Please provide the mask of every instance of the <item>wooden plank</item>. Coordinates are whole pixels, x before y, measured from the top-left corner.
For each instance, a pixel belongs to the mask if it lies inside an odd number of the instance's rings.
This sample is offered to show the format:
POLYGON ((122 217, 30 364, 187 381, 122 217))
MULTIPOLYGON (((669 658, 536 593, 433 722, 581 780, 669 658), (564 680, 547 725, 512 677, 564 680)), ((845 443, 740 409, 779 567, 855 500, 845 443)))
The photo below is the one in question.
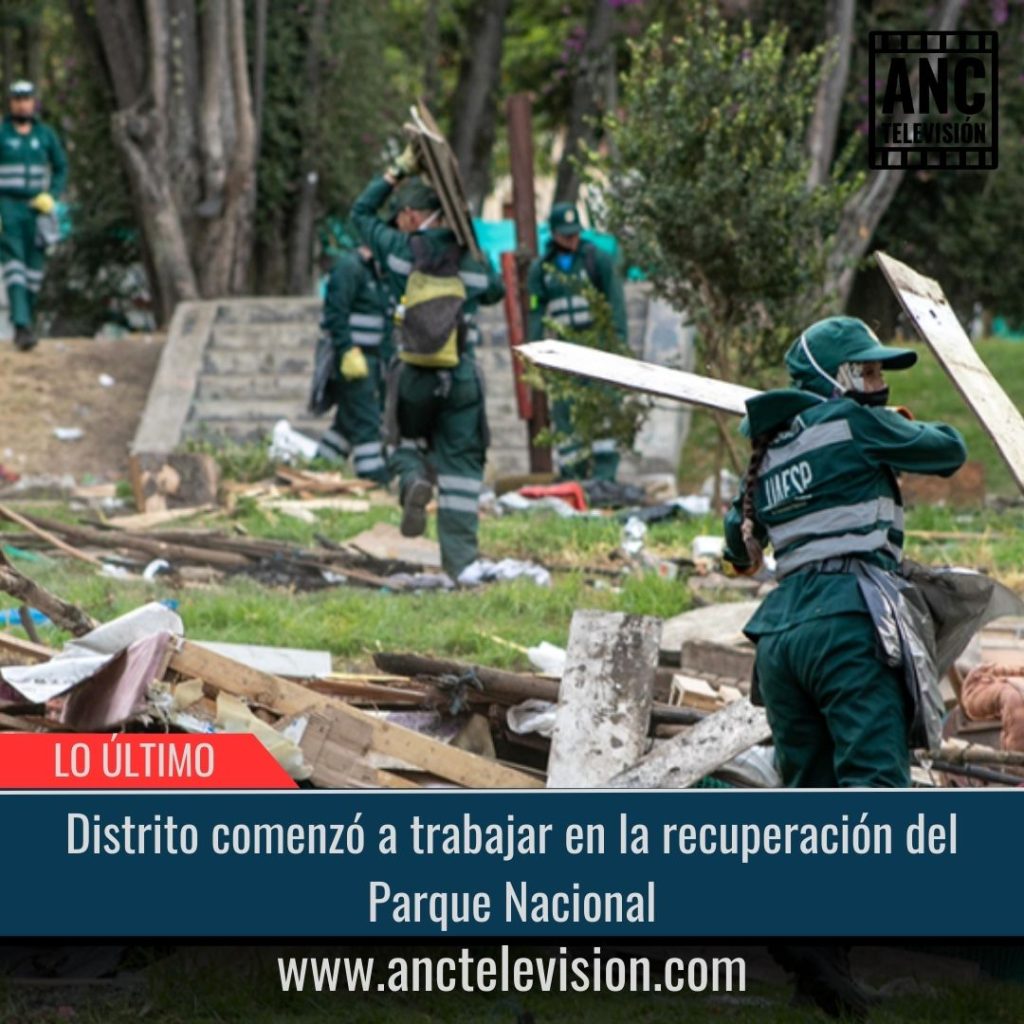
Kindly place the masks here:
POLYGON ((1024 417, 983 362, 946 299, 938 283, 882 252, 876 252, 876 259, 886 278, 918 332, 931 349, 950 378, 995 444, 1019 487, 1024 491, 1024 417))
POLYGON ((371 750, 401 758, 417 767, 460 785, 483 788, 540 788, 541 784, 528 775, 450 747, 405 728, 381 721, 333 697, 318 693, 306 687, 240 664, 189 642, 183 640, 170 663, 171 669, 189 677, 197 677, 225 691, 269 707, 281 715, 330 708, 353 723, 368 725, 372 736, 371 750))
POLYGON ((645 750, 658 657, 661 620, 651 617, 592 611, 576 611, 571 622, 565 672, 562 678, 548 764, 548 788, 583 788, 600 786, 635 763, 645 750))
POLYGON ((704 718, 685 734, 666 741, 637 763, 608 782, 609 788, 687 788, 742 752, 770 737, 771 733, 764 709, 752 706, 748 698, 741 698, 719 711, 704 718))
POLYGON ((756 390, 716 379, 702 376, 563 341, 545 340, 517 346, 515 353, 544 368, 611 383, 629 390, 671 399, 699 407, 737 415, 745 415, 745 401, 761 393, 756 390))
POLYGON ((44 645, 16 637, 6 632, 0 631, 0 650, 19 657, 23 659, 24 663, 37 663, 47 661, 56 655, 57 651, 44 645))
POLYGON ((406 125, 406 129, 417 142, 426 177, 440 197, 446 222, 456 235, 460 244, 467 248, 475 259, 480 260, 484 258, 477 241, 456 158, 447 141, 424 103, 421 101, 411 109, 412 123, 406 125))
POLYGON ((101 560, 78 549, 66 543, 46 530, 36 525, 15 511, 4 505, 0 505, 0 516, 22 527, 54 547, 72 557, 98 568, 102 569, 105 565, 101 560))

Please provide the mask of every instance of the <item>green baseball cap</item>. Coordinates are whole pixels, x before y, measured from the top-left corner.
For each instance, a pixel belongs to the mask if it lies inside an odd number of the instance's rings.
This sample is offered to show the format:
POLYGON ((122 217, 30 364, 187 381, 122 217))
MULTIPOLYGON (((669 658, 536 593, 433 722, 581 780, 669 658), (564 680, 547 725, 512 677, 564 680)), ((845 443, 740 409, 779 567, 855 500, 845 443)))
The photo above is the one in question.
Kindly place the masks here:
POLYGON ((423 210, 432 211, 441 209, 441 201, 436 191, 431 187, 418 175, 404 180, 394 194, 389 205, 390 215, 386 219, 391 220, 400 210, 408 208, 416 210, 423 210))
POLYGON ((867 324, 858 318, 843 316, 834 316, 819 321, 807 328, 786 353, 785 362, 793 383, 802 388, 826 395, 831 394, 839 367, 845 363, 880 362, 885 369, 896 370, 910 368, 917 360, 917 353, 912 350, 883 345, 867 324))
POLYGON ((556 203, 552 207, 549 219, 549 224, 552 234, 559 235, 575 235, 580 233, 581 229, 579 214, 574 205, 569 203, 556 203))

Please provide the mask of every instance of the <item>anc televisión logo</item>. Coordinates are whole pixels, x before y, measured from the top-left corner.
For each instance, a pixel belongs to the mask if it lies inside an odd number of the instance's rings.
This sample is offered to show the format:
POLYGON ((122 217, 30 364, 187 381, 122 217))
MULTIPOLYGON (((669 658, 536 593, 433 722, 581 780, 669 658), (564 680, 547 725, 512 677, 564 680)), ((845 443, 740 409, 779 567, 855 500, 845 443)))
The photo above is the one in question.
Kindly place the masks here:
POLYGON ((993 169, 997 167, 998 89, 998 33, 985 31, 922 32, 918 31, 869 32, 869 165, 873 168, 927 168, 961 170, 993 169))

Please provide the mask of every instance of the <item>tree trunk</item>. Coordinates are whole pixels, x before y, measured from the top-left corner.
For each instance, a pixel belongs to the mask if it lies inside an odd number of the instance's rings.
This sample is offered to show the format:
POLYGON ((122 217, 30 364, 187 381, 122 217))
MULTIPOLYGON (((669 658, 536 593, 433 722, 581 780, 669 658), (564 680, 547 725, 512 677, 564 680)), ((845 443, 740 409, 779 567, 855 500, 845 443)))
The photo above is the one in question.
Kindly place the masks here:
MULTIPOLYGON (((251 255, 255 192, 256 129, 249 78, 243 0, 202 3, 192 0, 94 0, 92 21, 115 107, 112 118, 113 139, 127 170, 142 233, 159 320, 166 321, 179 301, 237 293, 246 286, 251 255)), ((82 0, 70 0, 77 27, 84 28, 89 10, 82 0)))
MULTIPOLYGON (((289 273, 288 290, 290 294, 302 295, 309 291, 312 281, 313 230, 315 220, 318 185, 318 176, 315 168, 317 157, 312 144, 314 133, 309 130, 304 137, 300 162, 301 179, 299 183, 298 198, 292 220, 289 250, 289 273)), ((322 61, 321 42, 325 35, 329 0, 316 0, 310 16, 308 46, 304 73, 306 122, 311 125, 315 122, 319 107, 322 61)))
POLYGON ((596 137, 593 121, 600 112, 601 101, 606 91, 603 84, 608 73, 614 73, 614 49, 612 45, 617 27, 616 9, 609 0, 596 0, 592 9, 586 40, 572 91, 565 148, 558 168, 555 191, 555 202, 575 202, 579 190, 580 178, 575 162, 580 155, 581 144, 591 145, 596 137))
MULTIPOLYGON (((869 249, 875 231, 897 192, 905 174, 902 167, 872 170, 862 187, 851 198, 845 206, 829 257, 826 291, 835 296, 837 308, 843 308, 848 300, 859 264, 869 249)), ((929 31, 954 31, 959 22, 966 0, 943 0, 939 15, 929 31)), ((901 119, 908 124, 914 115, 901 119)), ((915 94, 917 77, 915 72, 913 78, 915 94)))
POLYGON ((453 123, 451 144, 459 165, 463 182, 471 208, 478 212, 489 189, 490 179, 490 160, 494 142, 498 84, 500 79, 505 23, 512 0, 492 0, 492 2, 478 6, 470 17, 468 40, 453 103, 453 123))
POLYGON ((428 107, 433 108, 440 94, 440 38, 439 15, 439 0, 427 0, 424 22, 423 43, 424 74, 423 83, 423 96, 428 107))
POLYGON ((853 36, 855 0, 829 0, 826 18, 826 38, 829 42, 824 54, 825 68, 818 86, 814 110, 809 128, 808 149, 811 159, 807 186, 813 188, 827 181, 834 154, 842 105, 848 77, 853 36))

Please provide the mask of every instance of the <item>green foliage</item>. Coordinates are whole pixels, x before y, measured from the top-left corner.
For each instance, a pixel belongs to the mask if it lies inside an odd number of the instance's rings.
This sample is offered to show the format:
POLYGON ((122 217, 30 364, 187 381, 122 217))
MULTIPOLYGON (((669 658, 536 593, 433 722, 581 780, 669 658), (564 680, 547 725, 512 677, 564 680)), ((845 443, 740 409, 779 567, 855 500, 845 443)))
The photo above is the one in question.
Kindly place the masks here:
POLYGON ((733 31, 711 4, 691 3, 678 35, 669 35, 657 24, 632 48, 631 68, 624 81, 622 116, 610 122, 613 150, 608 212, 633 262, 644 267, 659 293, 696 320, 703 363, 713 374, 753 385, 764 368, 776 363, 795 330, 824 311, 830 298, 824 293, 825 263, 830 234, 855 183, 834 181, 813 190, 806 189, 808 161, 803 145, 821 65, 819 50, 794 57, 786 52, 786 29, 775 26, 758 38, 748 22, 733 31))
POLYGON ((111 137, 107 98, 91 62, 86 41, 74 31, 69 13, 47 4, 40 21, 40 43, 46 56, 41 87, 44 119, 56 129, 67 152, 69 163, 68 194, 64 197, 71 207, 72 236, 59 244, 50 258, 40 298, 40 311, 49 322, 50 334, 91 334, 106 320, 125 323, 125 314, 133 302, 146 297, 147 289, 140 268, 141 248, 128 181, 111 137))
MULTIPOLYGON (((527 381, 547 392, 550 404, 559 401, 571 402, 572 435, 566 434, 551 426, 540 434, 537 442, 543 445, 560 445, 572 438, 582 443, 581 458, 589 458, 589 446, 593 441, 604 438, 614 438, 623 450, 630 450, 651 406, 650 400, 639 394, 570 375, 531 368, 524 371, 527 381)), ((610 303, 600 291, 588 283, 583 283, 582 292, 588 299, 593 320, 589 328, 570 329, 548 316, 543 319, 547 337, 559 337, 579 345, 628 356, 633 355, 627 344, 616 332, 610 303)), ((572 279, 572 288, 577 288, 577 281, 572 279)))

